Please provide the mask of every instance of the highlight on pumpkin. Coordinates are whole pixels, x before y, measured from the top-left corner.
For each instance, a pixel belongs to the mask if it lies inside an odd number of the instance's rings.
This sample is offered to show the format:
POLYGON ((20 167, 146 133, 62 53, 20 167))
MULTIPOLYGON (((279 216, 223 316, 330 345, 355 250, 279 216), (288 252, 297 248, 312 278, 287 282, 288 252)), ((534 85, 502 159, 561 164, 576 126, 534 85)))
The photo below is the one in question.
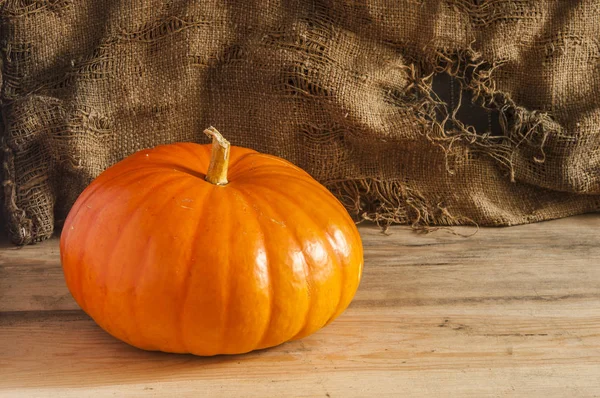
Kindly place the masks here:
POLYGON ((206 176, 206 180, 211 183, 217 185, 225 185, 228 183, 227 176, 229 162, 230 144, 221 134, 216 128, 211 126, 203 131, 208 136, 212 138, 212 144, 211 159, 206 176))

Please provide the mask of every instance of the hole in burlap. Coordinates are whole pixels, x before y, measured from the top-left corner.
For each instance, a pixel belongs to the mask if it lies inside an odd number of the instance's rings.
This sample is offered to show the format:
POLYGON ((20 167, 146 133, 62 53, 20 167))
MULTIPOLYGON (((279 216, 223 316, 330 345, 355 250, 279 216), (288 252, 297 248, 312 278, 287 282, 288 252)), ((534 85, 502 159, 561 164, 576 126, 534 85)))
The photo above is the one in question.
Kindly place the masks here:
POLYGON ((438 52, 434 68, 421 70, 418 66, 412 65, 409 69, 412 82, 403 95, 412 100, 412 106, 423 125, 422 130, 427 139, 444 151, 446 159, 446 171, 454 175, 454 164, 457 159, 464 159, 463 148, 467 147, 471 155, 481 154, 492 158, 505 168, 511 181, 516 181, 515 166, 515 157, 525 157, 538 164, 544 163, 547 156, 546 145, 550 137, 562 140, 571 140, 563 131, 560 125, 546 112, 531 110, 517 104, 508 94, 497 89, 493 74, 495 70, 503 64, 502 59, 491 64, 481 59, 480 55, 472 51, 450 53, 438 52))
POLYGON ((433 76, 432 84, 432 90, 439 99, 446 104, 446 108, 453 117, 449 118, 445 118, 444 112, 436 112, 437 121, 444 124, 444 129, 456 129, 462 127, 470 129, 477 135, 490 136, 494 136, 498 137, 503 135, 499 120, 499 112, 495 107, 489 108, 482 106, 481 101, 477 101, 474 97, 473 92, 464 88, 462 83, 455 77, 447 73, 440 73, 433 76))
POLYGON ((119 40, 124 41, 129 41, 146 42, 150 43, 162 40, 171 35, 182 31, 190 27, 208 26, 209 22, 203 19, 185 16, 187 17, 172 16, 162 20, 145 23, 133 29, 129 29, 123 28, 119 35, 119 40))
POLYGON ((302 95, 310 97, 326 97, 330 96, 330 92, 328 88, 322 86, 318 81, 323 79, 319 79, 314 75, 320 72, 315 69, 311 69, 304 65, 298 65, 287 71, 284 76, 284 85, 287 92, 292 95, 302 95))

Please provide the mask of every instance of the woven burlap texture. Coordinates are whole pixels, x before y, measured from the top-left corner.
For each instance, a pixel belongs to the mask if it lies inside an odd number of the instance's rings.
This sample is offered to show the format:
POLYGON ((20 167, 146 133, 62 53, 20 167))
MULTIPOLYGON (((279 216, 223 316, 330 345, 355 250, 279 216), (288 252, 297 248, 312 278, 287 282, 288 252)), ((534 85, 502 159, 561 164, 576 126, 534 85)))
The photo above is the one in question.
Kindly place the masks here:
POLYGON ((209 142, 201 131, 212 124, 234 144, 283 157, 303 168, 329 188, 357 218, 422 227, 441 225, 514 225, 600 210, 600 2, 592 1, 491 0, 487 1, 361 1, 339 0, 239 1, 5 0, 1 6, 3 159, 5 208, 10 235, 15 243, 24 244, 50 237, 84 187, 107 167, 140 149, 177 141, 209 142), (483 112, 488 123, 469 124, 471 113, 483 112), (436 84, 450 85, 450 90, 435 90, 436 84))

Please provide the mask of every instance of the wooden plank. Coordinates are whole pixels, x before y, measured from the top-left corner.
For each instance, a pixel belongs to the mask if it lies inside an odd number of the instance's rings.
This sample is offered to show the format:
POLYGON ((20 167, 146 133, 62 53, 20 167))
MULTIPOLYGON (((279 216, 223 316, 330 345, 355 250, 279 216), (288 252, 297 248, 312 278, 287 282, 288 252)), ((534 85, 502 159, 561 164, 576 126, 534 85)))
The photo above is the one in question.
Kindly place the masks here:
POLYGON ((54 397, 167 395, 216 396, 428 396, 432 395, 485 396, 600 396, 600 250, 600 215, 591 215, 505 229, 484 229, 469 239, 442 232, 422 236, 402 227, 393 228, 391 236, 383 236, 375 226, 362 226, 366 264, 363 282, 350 309, 331 325, 308 338, 270 349, 244 355, 207 358, 146 352, 127 346, 103 332, 72 302, 62 278, 56 240, 18 250, 6 245, 0 248, 0 348, 0 396, 43 396, 54 397))
POLYGON ((38 244, 22 247, 16 247, 5 240, 0 245, 0 312, 5 311, 67 310, 72 309, 79 309, 69 293, 65 283, 60 263, 58 239, 55 238, 38 244))
POLYGON ((403 391, 412 394, 453 391, 476 396, 488 393, 527 394, 532 392, 572 397, 577 391, 600 395, 597 373, 600 368, 600 309, 573 311, 568 304, 546 303, 544 314, 530 317, 525 310, 521 316, 501 308, 475 309, 468 306, 434 307, 424 313, 419 307, 387 309, 350 309, 342 318, 313 336, 272 349, 239 356, 206 358, 146 352, 128 346, 110 337, 79 311, 31 313, 13 313, 3 318, 0 327, 0 341, 9 342, 0 349, 0 391, 32 391, 64 394, 74 387, 91 388, 98 392, 135 395, 146 388, 165 392, 169 385, 176 391, 236 392, 251 396, 294 391, 323 396, 339 396, 381 394, 393 395, 403 391), (249 389, 235 390, 244 384, 249 389))
MULTIPOLYGON (((521 301, 564 300, 583 298, 600 301, 600 266, 600 248, 600 215, 594 214, 547 222, 509 228, 483 229, 473 236, 466 238, 440 231, 425 235, 415 233, 404 227, 393 227, 391 235, 384 236, 378 227, 370 225, 360 226, 365 248, 365 274, 354 304, 358 306, 424 305, 470 301, 474 304, 489 301, 521 301)), ((74 310, 78 308, 67 290, 60 265, 57 238, 43 243, 18 249, 4 243, 0 250, 0 311, 74 310)), ((455 228, 457 232, 467 233, 472 230, 466 228, 455 228)))
POLYGON ((594 366, 582 366, 575 368, 568 366, 544 365, 502 371, 467 369, 452 373, 441 373, 437 371, 402 372, 370 372, 340 371, 326 376, 318 375, 318 369, 308 375, 289 374, 258 378, 244 376, 244 369, 238 366, 238 374, 232 379, 217 378, 213 379, 194 379, 156 383, 151 380, 134 384, 108 385, 82 388, 77 386, 61 389, 47 388, 15 389, 0 391, 0 398, 25 397, 45 398, 130 397, 328 397, 444 397, 450 396, 465 397, 526 397, 563 398, 567 397, 586 398, 598 397, 598 390, 593 381, 598 376, 598 368, 594 366))

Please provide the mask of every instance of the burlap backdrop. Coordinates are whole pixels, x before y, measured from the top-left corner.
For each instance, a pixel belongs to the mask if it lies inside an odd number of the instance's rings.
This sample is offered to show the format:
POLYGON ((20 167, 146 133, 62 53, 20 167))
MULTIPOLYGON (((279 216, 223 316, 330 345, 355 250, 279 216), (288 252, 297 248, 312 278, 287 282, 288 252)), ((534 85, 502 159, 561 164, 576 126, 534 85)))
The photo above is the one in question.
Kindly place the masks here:
POLYGON ((1 4, 2 92, 5 205, 11 238, 20 245, 49 237, 83 188, 104 169, 139 149, 176 141, 207 142, 201 131, 210 124, 218 128, 232 143, 279 155, 302 167, 332 190, 356 217, 423 226, 457 224, 506 225, 537 221, 600 209, 600 2, 594 1, 491 0, 487 1, 349 0, 130 1, 122 0, 6 0, 1 4))

